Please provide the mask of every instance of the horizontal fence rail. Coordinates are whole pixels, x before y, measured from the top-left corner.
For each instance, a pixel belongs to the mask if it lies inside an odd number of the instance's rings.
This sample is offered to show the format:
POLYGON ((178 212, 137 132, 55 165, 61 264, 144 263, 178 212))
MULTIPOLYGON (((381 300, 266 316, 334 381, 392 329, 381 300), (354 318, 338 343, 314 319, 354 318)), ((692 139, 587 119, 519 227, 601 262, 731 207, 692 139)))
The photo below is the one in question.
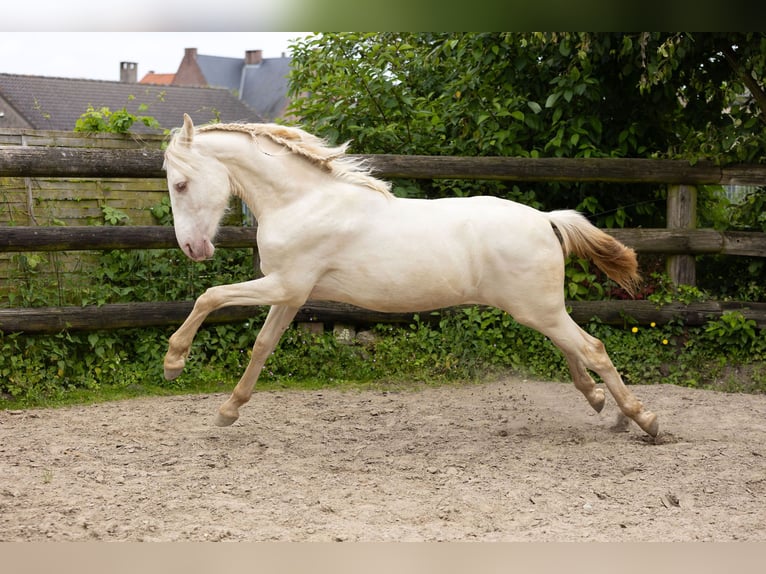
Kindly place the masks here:
MULTIPOLYGON (((176 302, 144 302, 109 304, 98 306, 76 307, 51 307, 16 309, 0 309, 0 332, 24 332, 32 334, 49 334, 64 331, 87 331, 128 328, 176 326, 183 322, 193 308, 194 301, 176 302)), ((726 311, 740 311, 745 318, 754 320, 759 328, 766 328, 766 303, 753 303, 709 301, 686 304, 678 303, 660 305, 644 300, 606 300, 602 301, 567 301, 573 320, 583 325, 596 317, 603 323, 614 325, 648 324, 652 322, 665 324, 673 320, 681 320, 687 325, 702 325, 711 318, 718 317, 726 311)), ((382 313, 340 303, 321 301, 308 301, 300 310, 294 320, 301 322, 336 323, 352 324, 357 327, 379 324, 407 324, 414 321, 415 313, 382 313)), ((204 324, 215 324, 246 321, 258 315, 259 307, 233 306, 212 312, 204 324)), ((423 321, 436 322, 443 313, 455 313, 456 307, 437 314, 426 312, 418 314, 423 321)))
MULTIPOLYGON (((759 185, 766 181, 766 166, 758 164, 720 166, 703 161, 692 164, 684 160, 661 160, 637 158, 526 158, 502 157, 413 156, 380 154, 351 156, 366 159, 379 177, 394 178, 437 179, 477 179, 519 181, 555 181, 560 182, 593 181, 635 183, 749 185, 759 185)), ((91 148, 6 146, 0 154, 0 177, 131 177, 164 178, 163 151, 147 149, 103 149, 91 148)))
MULTIPOLYGON (((22 226, 0 228, 0 252, 37 251, 43 252, 89 250, 134 249, 164 249, 178 247, 174 228, 165 226, 61 226, 49 227, 22 226)), ((255 227, 228 227, 221 227, 215 241, 216 247, 234 248, 255 246, 257 231, 255 227)))
MULTIPOLYGON (((170 227, 154 226, 85 226, 49 227, 22 226, 0 228, 0 252, 132 249, 164 249, 177 247, 174 229, 170 227)), ((749 256, 766 256, 766 234, 754 232, 723 232, 710 229, 635 229, 603 229, 608 233, 639 252, 646 253, 719 254, 749 256)), ((234 248, 256 246, 257 227, 230 227, 221 227, 214 243, 217 247, 234 248)))

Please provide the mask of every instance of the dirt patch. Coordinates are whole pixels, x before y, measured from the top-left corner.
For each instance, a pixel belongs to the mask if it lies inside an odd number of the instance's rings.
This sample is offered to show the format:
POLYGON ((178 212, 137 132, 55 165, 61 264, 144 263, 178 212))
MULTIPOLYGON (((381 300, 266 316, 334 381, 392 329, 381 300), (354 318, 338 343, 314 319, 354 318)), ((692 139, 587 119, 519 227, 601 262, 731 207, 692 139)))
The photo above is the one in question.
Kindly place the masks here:
POLYGON ((610 398, 602 414, 595 414, 571 384, 532 382, 509 379, 498 382, 394 392, 334 390, 256 393, 232 428, 215 428, 210 421, 224 395, 141 399, 91 406, 45 410, 0 412, 0 541, 78 540, 417 541, 422 540, 623 541, 766 540, 766 395, 735 395, 663 385, 632 388, 661 419, 661 438, 655 445, 635 426, 615 429, 616 407, 610 398))

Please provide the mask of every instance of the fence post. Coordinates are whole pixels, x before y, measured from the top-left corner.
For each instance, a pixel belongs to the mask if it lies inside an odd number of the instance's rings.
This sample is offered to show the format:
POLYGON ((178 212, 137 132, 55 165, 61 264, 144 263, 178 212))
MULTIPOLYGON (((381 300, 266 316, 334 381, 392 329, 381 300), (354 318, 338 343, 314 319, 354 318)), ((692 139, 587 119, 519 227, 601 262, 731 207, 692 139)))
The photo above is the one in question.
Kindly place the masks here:
MULTIPOLYGON (((667 201, 667 229, 696 229, 697 209, 697 190, 695 186, 681 184, 668 186, 667 201)), ((689 285, 696 285, 696 275, 695 256, 674 254, 669 256, 667 260, 667 272, 674 285, 684 284, 689 285)))

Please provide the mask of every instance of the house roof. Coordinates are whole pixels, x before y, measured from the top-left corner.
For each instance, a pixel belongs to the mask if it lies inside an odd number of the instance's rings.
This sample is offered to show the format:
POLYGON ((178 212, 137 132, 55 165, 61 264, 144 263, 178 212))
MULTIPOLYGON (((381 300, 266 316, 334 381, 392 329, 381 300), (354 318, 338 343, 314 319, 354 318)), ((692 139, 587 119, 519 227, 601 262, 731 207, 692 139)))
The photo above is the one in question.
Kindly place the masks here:
POLYGON ((269 122, 281 115, 288 102, 287 94, 289 86, 290 57, 264 58, 257 64, 247 65, 244 59, 238 58, 197 55, 196 62, 209 86, 226 88, 233 91, 257 113, 259 121, 269 122))
POLYGON ((263 121, 271 121, 282 114, 288 103, 290 58, 272 58, 262 60, 261 64, 245 66, 242 83, 240 90, 242 100, 246 102, 263 117, 263 121))
POLYGON ((225 88, 234 91, 239 91, 241 74, 242 74, 243 62, 242 58, 221 57, 217 56, 197 55, 196 59, 197 63, 209 86, 225 88))
MULTIPOLYGON (((181 125, 183 113, 188 113, 196 123, 205 123, 214 120, 225 122, 258 121, 259 117, 252 109, 225 89, 132 83, 8 74, 0 74, 0 110, 5 106, 11 106, 14 113, 9 115, 23 118, 27 125, 8 125, 4 127, 27 127, 35 129, 72 130, 80 116, 91 106, 97 109, 107 107, 113 111, 125 108, 133 114, 155 117, 162 128, 171 128, 181 125), (141 104, 148 106, 144 111, 138 111, 141 104)), ((130 130, 139 133, 157 132, 137 123, 130 130)), ((0 118, 0 128, 4 119, 0 118)))
POLYGON ((167 85, 171 85, 175 77, 175 73, 162 73, 148 72, 138 83, 144 84, 167 85))

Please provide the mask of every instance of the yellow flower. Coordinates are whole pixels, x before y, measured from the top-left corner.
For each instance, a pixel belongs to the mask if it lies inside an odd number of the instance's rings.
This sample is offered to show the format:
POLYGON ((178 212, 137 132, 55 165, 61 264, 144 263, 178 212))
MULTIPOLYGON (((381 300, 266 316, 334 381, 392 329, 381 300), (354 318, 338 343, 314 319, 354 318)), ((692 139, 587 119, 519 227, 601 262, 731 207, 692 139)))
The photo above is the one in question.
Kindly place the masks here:
POLYGON ((651 322, 650 325, 652 328, 656 327, 656 323, 655 322, 651 322))
POLYGON ((663 345, 667 345, 668 344, 668 340, 667 339, 663 339, 662 342, 663 345))
POLYGON ((635 334, 636 333, 637 333, 639 329, 637 329, 639 328, 634 326, 631 330, 631 332, 635 334))

